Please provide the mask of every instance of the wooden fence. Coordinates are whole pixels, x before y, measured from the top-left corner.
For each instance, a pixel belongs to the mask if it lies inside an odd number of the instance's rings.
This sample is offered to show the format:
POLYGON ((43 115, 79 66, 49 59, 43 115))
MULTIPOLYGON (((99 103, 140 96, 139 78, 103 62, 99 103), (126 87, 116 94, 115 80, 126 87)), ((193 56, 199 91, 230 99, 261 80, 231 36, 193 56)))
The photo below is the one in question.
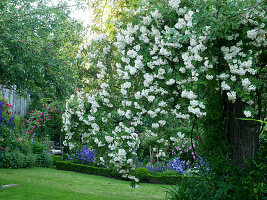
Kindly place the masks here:
POLYGON ((8 103, 11 104, 12 112, 20 116, 24 117, 26 114, 28 105, 30 104, 30 97, 28 94, 27 98, 23 97, 20 96, 16 91, 16 90, 10 87, 5 87, 7 86, 0 85, 0 91, 1 95, 7 99, 8 103))

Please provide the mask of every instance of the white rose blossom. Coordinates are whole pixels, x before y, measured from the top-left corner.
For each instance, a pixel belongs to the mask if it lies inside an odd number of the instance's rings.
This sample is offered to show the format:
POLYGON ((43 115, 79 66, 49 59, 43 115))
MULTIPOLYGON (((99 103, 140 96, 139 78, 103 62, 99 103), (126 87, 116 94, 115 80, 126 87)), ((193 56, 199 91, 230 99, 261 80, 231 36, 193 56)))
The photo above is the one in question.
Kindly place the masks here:
MULTIPOLYGON (((214 52, 212 47, 210 37, 210 30, 214 30, 209 26, 203 27, 202 31, 195 33, 197 27, 194 23, 194 13, 201 12, 188 7, 181 7, 181 0, 169 0, 169 9, 173 10, 178 14, 172 27, 167 26, 164 22, 162 14, 157 9, 143 15, 137 25, 132 23, 124 24, 127 28, 120 28, 114 40, 102 34, 94 37, 79 47, 77 57, 82 58, 85 54, 87 58, 84 64, 87 68, 95 65, 98 69, 96 76, 100 82, 100 90, 87 93, 79 93, 72 95, 66 103, 66 110, 63 116, 63 129, 66 133, 64 144, 72 148, 76 147, 73 141, 77 130, 81 129, 82 141, 91 141, 95 144, 94 148, 107 152, 106 156, 100 157, 100 161, 106 165, 110 164, 116 167, 127 177, 135 181, 135 177, 129 175, 129 168, 135 168, 135 156, 140 144, 140 140, 134 129, 145 124, 141 116, 145 115, 150 117, 152 122, 144 133, 146 137, 159 137, 159 131, 163 131, 167 122, 164 117, 168 116, 189 121, 191 116, 194 115, 200 118, 206 115, 205 96, 203 98, 197 84, 202 84, 201 81, 217 83, 216 88, 224 90, 229 101, 234 103, 241 93, 237 90, 242 85, 245 95, 253 95, 257 85, 251 77, 258 73, 255 64, 260 53, 249 46, 262 47, 266 44, 265 39, 266 33, 262 25, 249 22, 251 29, 244 34, 234 33, 225 37, 225 43, 219 47, 220 51, 214 52), (114 123, 114 115, 126 119, 126 122, 114 123), (112 63, 106 59, 107 55, 116 55, 116 62, 112 63), (170 41, 171 37, 167 38, 170 33, 179 35, 175 41, 170 41), (224 66, 219 74, 214 73, 221 62, 224 66), (98 45, 99 49, 89 47, 94 43, 98 45), (118 92, 113 93, 114 86, 118 92)), ((166 155, 164 151, 158 149, 157 156, 162 158, 166 155)), ((251 111, 243 111, 246 117, 252 117, 251 111)), ((179 132, 176 138, 183 139, 185 135, 179 132)), ((252 100, 246 100, 249 105, 257 104, 252 100)), ((162 138, 158 139, 163 144, 169 144, 162 138)))

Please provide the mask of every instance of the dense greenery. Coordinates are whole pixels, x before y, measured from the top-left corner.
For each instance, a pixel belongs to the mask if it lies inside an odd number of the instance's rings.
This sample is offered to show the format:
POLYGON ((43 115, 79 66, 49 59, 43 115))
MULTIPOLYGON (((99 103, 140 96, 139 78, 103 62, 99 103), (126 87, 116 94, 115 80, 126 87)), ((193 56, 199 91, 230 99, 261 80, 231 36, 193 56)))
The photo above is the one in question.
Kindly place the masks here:
POLYGON ((34 137, 26 132, 24 124, 25 122, 18 116, 12 113, 11 106, 6 99, 1 96, 0 103, 0 167, 9 168, 27 168, 35 166, 46 167, 50 167, 52 163, 52 157, 48 153, 48 149, 44 144, 34 141, 34 137))
MULTIPOLYGON (((113 169, 100 167, 96 167, 88 165, 78 164, 70 162, 64 161, 57 161, 56 164, 56 168, 60 170, 66 170, 84 173, 95 175, 99 175, 109 177, 113 177, 121 180, 121 176, 113 169)), ((158 184, 169 184, 173 185, 178 184, 183 180, 188 178, 181 175, 173 174, 162 174, 154 175, 150 174, 149 170, 145 168, 137 168, 134 173, 134 175, 140 179, 140 182, 158 184)))
POLYGON ((5 0, 0 2, 0 75, 0 84, 12 87, 23 94, 30 94, 32 101, 39 100, 40 95, 47 97, 58 98, 62 98, 73 90, 79 79, 77 69, 75 52, 82 39, 83 30, 82 25, 69 17, 70 11, 66 4, 61 3, 56 6, 49 6, 49 0, 5 0))
POLYGON ((28 116, 27 127, 27 132, 31 137, 36 139, 40 141, 54 141, 56 145, 57 144, 62 143, 62 139, 64 136, 62 132, 61 133, 62 125, 62 120, 61 111, 54 102, 53 103, 45 104, 42 108, 42 110, 39 110, 35 109, 34 111, 30 112, 28 116))

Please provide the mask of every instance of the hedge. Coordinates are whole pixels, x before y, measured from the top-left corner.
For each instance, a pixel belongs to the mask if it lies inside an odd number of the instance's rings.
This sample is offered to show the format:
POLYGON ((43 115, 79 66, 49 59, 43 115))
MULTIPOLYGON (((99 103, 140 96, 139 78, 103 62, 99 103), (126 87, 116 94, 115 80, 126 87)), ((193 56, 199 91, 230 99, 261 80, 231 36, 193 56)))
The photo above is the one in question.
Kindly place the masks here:
MULTIPOLYGON (((72 162, 66 161, 56 161, 56 168, 60 170, 66 170, 96 175, 104 176, 108 177, 121 178, 118 173, 114 170, 110 168, 106 168, 96 167, 88 165, 78 164, 72 162)), ((187 178, 182 175, 178 176, 170 175, 153 175, 149 174, 144 177, 143 178, 142 182, 157 184, 166 184, 175 185, 179 183, 183 179, 187 178)))
POLYGON ((56 165, 57 160, 58 161, 62 161, 62 157, 58 155, 53 155, 52 159, 53 161, 53 165, 56 165))
POLYGON ((72 162, 66 161, 56 161, 56 168, 60 170, 66 170, 78 172, 91 174, 96 175, 106 176, 111 177, 117 177, 117 175, 114 171, 114 170, 110 168, 106 168, 96 167, 88 165, 78 164, 72 162))
POLYGON ((185 177, 182 175, 178 176, 170 175, 159 175, 161 176, 151 175, 150 174, 146 177, 146 181, 145 179, 144 182, 156 184, 164 184, 175 185, 177 184, 187 177, 185 177))

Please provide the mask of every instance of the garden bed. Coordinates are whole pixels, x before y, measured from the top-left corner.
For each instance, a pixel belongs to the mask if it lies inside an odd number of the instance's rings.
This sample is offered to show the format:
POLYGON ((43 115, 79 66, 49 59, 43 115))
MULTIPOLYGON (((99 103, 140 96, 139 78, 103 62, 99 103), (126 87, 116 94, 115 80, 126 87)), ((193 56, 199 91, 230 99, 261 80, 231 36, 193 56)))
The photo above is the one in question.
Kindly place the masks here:
MULTIPOLYGON (((72 171, 89 174, 110 177, 115 178, 122 179, 118 173, 114 170, 110 168, 106 168, 96 167, 88 165, 78 164, 72 162, 66 161, 56 161, 56 169, 61 170, 65 170, 72 171)), ((149 174, 144 177, 142 182, 150 183, 155 184, 164 184, 175 185, 179 183, 182 179, 189 178, 182 175, 176 176, 178 175, 153 175, 149 174)))

